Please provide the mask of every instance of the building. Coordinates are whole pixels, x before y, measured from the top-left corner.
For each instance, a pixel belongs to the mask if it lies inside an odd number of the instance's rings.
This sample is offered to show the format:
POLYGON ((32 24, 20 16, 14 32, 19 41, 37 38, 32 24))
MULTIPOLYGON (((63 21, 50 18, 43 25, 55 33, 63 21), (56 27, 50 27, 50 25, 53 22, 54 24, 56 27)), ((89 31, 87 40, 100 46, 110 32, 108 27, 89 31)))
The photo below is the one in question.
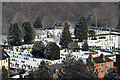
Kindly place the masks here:
POLYGON ((99 78, 104 78, 104 75, 107 74, 108 69, 109 69, 114 67, 114 63, 113 60, 112 60, 107 57, 104 57, 106 56, 102 54, 98 57, 93 58, 93 56, 91 54, 87 60, 88 61, 89 59, 91 63, 92 62, 94 65, 96 71, 97 69, 98 75, 99 78))
POLYGON ((0 69, 2 69, 2 66, 6 66, 4 67, 8 70, 10 70, 10 58, 8 54, 2 49, 0 49, 0 69))

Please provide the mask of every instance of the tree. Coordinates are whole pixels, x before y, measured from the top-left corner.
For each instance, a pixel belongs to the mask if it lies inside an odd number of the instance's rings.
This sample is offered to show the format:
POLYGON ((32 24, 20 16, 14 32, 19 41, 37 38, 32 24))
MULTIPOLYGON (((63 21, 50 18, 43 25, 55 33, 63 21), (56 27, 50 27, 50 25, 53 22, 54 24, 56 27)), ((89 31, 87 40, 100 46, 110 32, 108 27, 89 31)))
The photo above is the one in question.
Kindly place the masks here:
MULTIPOLYGON (((37 80, 39 78, 52 78, 52 75, 47 65, 44 61, 41 61, 39 67, 36 71, 32 72, 33 76, 33 80, 35 78, 37 80)), ((31 75, 31 77, 32 77, 32 76, 31 75)))
POLYGON ((23 36, 22 30, 20 28, 16 22, 15 23, 11 23, 11 24, 8 31, 8 43, 11 45, 15 45, 16 46, 21 45, 22 40, 23 36))
POLYGON ((35 57, 39 58, 39 57, 43 58, 44 56, 45 45, 44 44, 42 41, 36 41, 33 46, 32 49, 32 55, 35 57))
POLYGON ((33 25, 35 29, 36 28, 42 28, 42 21, 40 17, 39 16, 35 16, 33 25))
POLYGON ((5 67, 6 66, 2 66, 2 74, 1 72, 2 76, 2 80, 7 80, 9 78, 8 71, 5 67))
POLYGON ((44 53, 46 59, 52 59, 50 60, 60 59, 60 51, 59 46, 57 46, 55 42, 49 42, 47 45, 45 50, 44 53))
POLYGON ((89 30, 88 33, 92 38, 92 39, 96 39, 95 36, 95 31, 93 30, 89 30))
POLYGON ((88 69, 86 65, 86 63, 85 65, 81 59, 77 60, 76 61, 75 57, 69 54, 69 55, 66 56, 65 65, 64 70, 65 76, 64 77, 69 79, 70 78, 80 79, 84 80, 89 79, 89 80, 94 79, 92 80, 97 80, 95 76, 94 78, 94 75, 88 71, 88 69))
POLYGON ((108 73, 104 76, 104 80, 119 80, 120 79, 118 74, 117 73, 116 69, 114 68, 110 68, 109 70, 108 68, 108 73))
POLYGON ((82 51, 88 51, 89 49, 89 47, 87 41, 84 41, 83 45, 82 46, 82 51))
POLYGON ((68 49, 72 49, 74 51, 79 49, 78 43, 76 42, 72 42, 68 44, 68 49))
POLYGON ((24 34, 24 41, 25 43, 29 43, 35 39, 35 31, 31 24, 29 22, 24 22, 22 25, 23 30, 24 29, 25 36, 24 34))
POLYGON ((74 35, 75 35, 77 39, 79 39, 80 42, 84 41, 82 40, 87 40, 87 34, 88 30, 86 21, 84 17, 80 17, 82 18, 78 18, 76 24, 75 23, 74 35))
POLYGON ((70 35, 69 26, 67 22, 66 21, 65 26, 62 32, 62 35, 61 35, 59 44, 64 48, 68 48, 67 47, 70 42, 72 42, 71 33, 70 35))

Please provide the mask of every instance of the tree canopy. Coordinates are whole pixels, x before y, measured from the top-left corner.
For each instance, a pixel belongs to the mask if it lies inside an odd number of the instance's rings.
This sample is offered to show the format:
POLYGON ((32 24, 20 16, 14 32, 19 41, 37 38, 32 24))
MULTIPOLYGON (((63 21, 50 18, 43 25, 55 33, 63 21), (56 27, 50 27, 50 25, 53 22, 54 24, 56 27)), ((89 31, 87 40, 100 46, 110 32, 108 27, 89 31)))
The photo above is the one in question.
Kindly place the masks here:
POLYGON ((42 28, 42 21, 40 17, 39 16, 35 16, 33 25, 35 29, 36 28, 42 28))
POLYGON ((87 41, 84 41, 83 45, 82 46, 82 51, 88 51, 89 49, 89 47, 87 41))
POLYGON ((46 46, 46 48, 44 52, 45 58, 48 59, 55 60, 56 59, 60 59, 60 51, 59 46, 57 46, 55 42, 49 42, 46 46))
POLYGON ((85 17, 80 17, 79 19, 78 17, 76 24, 75 23, 74 35, 75 35, 77 39, 79 39, 80 42, 84 41, 82 40, 87 40, 87 36, 88 28, 87 23, 85 19, 85 17))
POLYGON ((24 22, 22 25, 22 27, 24 30, 25 35, 24 36, 24 41, 25 43, 29 43, 35 39, 35 31, 32 25, 28 22, 24 22))
POLYGON ((11 45, 15 45, 16 46, 21 45, 22 40, 23 36, 22 30, 20 28, 16 22, 15 23, 11 23, 11 24, 8 31, 8 43, 11 45))
POLYGON ((38 57, 39 59, 39 57, 43 58, 44 56, 45 45, 44 44, 42 41, 36 41, 33 46, 32 49, 32 54, 34 57, 38 57))
POLYGON ((65 26, 62 32, 62 35, 61 35, 59 44, 62 46, 60 47, 67 48, 69 43, 72 42, 71 34, 70 33, 69 29, 69 25, 66 21, 65 26))

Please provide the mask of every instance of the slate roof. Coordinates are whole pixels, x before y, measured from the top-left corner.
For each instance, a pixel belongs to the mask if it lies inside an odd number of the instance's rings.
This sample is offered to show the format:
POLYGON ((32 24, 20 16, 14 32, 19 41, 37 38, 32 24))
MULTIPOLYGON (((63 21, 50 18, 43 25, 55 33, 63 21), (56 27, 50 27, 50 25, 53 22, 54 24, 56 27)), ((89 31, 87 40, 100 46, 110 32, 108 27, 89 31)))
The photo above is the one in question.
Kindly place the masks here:
POLYGON ((0 60, 6 60, 4 59, 9 58, 9 55, 2 49, 0 49, 0 60))

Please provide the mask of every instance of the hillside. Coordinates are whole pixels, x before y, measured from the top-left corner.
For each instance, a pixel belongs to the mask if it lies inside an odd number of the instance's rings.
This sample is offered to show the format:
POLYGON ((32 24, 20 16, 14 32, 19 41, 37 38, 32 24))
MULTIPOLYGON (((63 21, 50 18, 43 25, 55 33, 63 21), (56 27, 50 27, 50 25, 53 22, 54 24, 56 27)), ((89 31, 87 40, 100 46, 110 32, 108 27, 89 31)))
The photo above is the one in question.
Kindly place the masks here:
POLYGON ((20 27, 23 21, 30 21, 32 25, 33 23, 34 16, 38 15, 41 16, 41 17, 43 21, 43 25, 44 27, 48 27, 52 26, 55 22, 61 22, 68 21, 74 24, 77 18, 81 16, 87 16, 89 12, 90 13, 93 15, 92 18, 92 23, 95 24, 95 13, 96 13, 98 20, 98 24, 102 27, 106 26, 109 27, 116 27, 116 26, 118 22, 118 4, 116 3, 105 2, 103 3, 95 3, 97 2, 91 3, 93 2, 85 3, 80 2, 75 3, 71 2, 48 2, 50 3, 46 2, 30 2, 25 3, 19 2, 20 3, 14 2, 3 2, 3 13, 2 17, 3 27, 3 33, 6 34, 7 34, 8 28, 11 22, 18 22, 20 27))

